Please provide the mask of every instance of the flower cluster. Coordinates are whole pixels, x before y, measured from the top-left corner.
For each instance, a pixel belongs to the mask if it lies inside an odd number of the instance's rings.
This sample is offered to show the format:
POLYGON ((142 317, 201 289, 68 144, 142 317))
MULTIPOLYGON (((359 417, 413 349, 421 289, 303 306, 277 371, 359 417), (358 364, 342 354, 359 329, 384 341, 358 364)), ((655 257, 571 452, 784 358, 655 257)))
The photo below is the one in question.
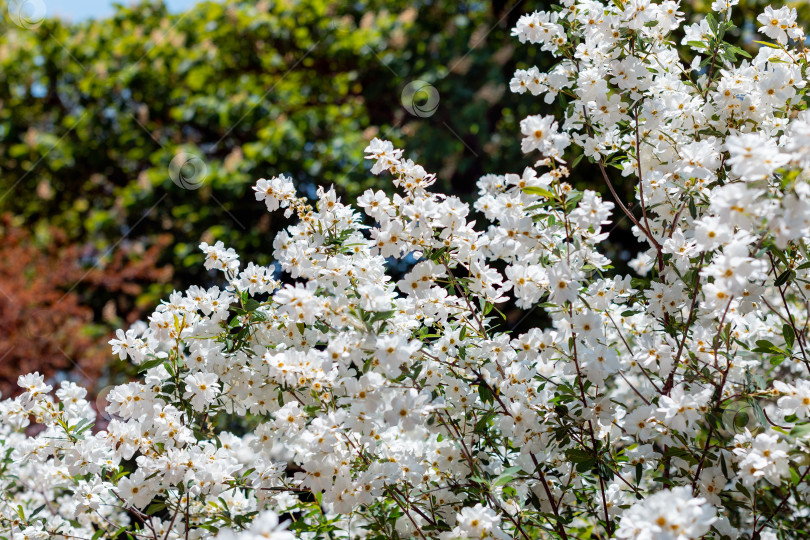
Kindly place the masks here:
POLYGON ((287 538, 610 538, 668 539, 793 537, 808 528, 810 395, 807 331, 810 307, 810 117, 805 109, 807 54, 794 10, 768 8, 759 21, 773 42, 753 56, 726 42, 734 0, 713 2, 714 15, 687 27, 677 2, 569 0, 558 11, 521 16, 513 35, 560 59, 548 73, 532 68, 516 72, 511 89, 566 102, 564 117, 531 116, 521 121, 522 149, 540 160, 519 172, 481 177, 474 204, 430 191, 436 178, 387 141, 373 139, 366 150, 374 174, 390 174, 394 190, 366 192, 352 209, 330 189, 319 188, 314 203, 297 195, 289 176, 257 181, 256 199, 297 219, 273 240, 274 267, 243 265, 233 249, 202 243, 206 267, 221 274, 222 285, 173 293, 149 318, 112 339, 113 353, 136 364, 142 376, 109 392, 106 427, 97 430, 85 390, 65 381, 56 392, 39 374, 20 376, 21 395, 0 403, 0 538, 141 538, 157 540, 287 538), (627 218, 644 248, 630 263, 635 275, 621 275, 599 247, 618 221, 627 218), (593 163, 614 201, 568 183, 570 159, 593 163), (543 327, 508 326, 497 305, 543 313, 543 327), (678 29, 695 58, 685 63, 669 35, 678 29), (623 201, 613 182, 633 182, 636 202, 623 201))

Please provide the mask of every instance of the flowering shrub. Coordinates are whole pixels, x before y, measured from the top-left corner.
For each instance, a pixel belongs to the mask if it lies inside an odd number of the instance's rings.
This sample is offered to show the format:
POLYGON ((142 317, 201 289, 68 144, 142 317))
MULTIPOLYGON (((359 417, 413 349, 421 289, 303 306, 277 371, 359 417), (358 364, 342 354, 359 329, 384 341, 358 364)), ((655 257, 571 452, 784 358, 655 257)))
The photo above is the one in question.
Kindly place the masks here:
POLYGON ((368 191, 356 201, 369 220, 321 188, 316 206, 299 197, 287 176, 257 181, 255 198, 298 219, 272 242, 278 267, 244 266, 224 244, 202 244, 207 268, 222 271, 224 286, 175 292, 149 319, 112 339, 113 352, 137 364, 144 377, 110 392, 106 431, 92 431, 93 412, 81 388, 66 382, 55 392, 38 374, 19 377, 24 393, 1 404, 3 453, 0 535, 6 538, 442 538, 795 538, 807 535, 810 390, 807 351, 810 215, 810 115, 804 110, 807 55, 793 9, 768 9, 759 20, 770 42, 753 58, 725 41, 732 1, 715 1, 715 14, 683 30, 696 58, 684 64, 669 36, 684 20, 676 2, 568 2, 553 12, 522 16, 514 34, 561 59, 552 72, 517 71, 512 89, 569 103, 564 120, 534 115, 521 123, 523 149, 543 157, 521 173, 481 177, 476 208, 490 223, 483 229, 470 219, 470 207, 457 198, 428 191, 435 178, 386 141, 374 139, 366 150, 375 174, 391 174, 396 195, 368 191), (568 185, 566 151, 574 144, 597 166, 615 198, 609 168, 637 181, 636 203, 614 202, 649 248, 631 262, 639 277, 615 276, 598 245, 608 235, 614 203, 568 185), (506 328, 495 306, 511 298, 522 308, 544 310, 552 324, 517 334, 506 328), (398 282, 386 273, 393 258, 414 263, 398 282), (279 269, 294 281, 281 285, 279 269))

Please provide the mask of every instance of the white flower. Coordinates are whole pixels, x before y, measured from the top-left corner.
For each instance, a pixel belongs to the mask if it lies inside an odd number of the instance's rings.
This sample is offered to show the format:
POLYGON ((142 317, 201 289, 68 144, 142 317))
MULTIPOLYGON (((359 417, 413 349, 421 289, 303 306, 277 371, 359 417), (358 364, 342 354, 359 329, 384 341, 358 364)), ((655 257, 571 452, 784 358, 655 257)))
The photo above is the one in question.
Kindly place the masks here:
POLYGON ((566 263, 560 262, 552 268, 548 270, 548 279, 550 295, 550 300, 557 304, 562 304, 565 302, 574 302, 579 294, 580 283, 577 281, 578 277, 578 273, 573 271, 566 263))
POLYGON ((138 469, 132 474, 119 480, 117 489, 119 495, 123 500, 125 505, 141 509, 145 508, 148 503, 153 499, 157 487, 157 483, 154 478, 149 480, 146 479, 146 474, 143 469, 138 469))
POLYGON ((739 457, 739 475, 746 486, 751 486, 763 478, 775 485, 779 485, 782 479, 790 474, 789 456, 787 452, 789 448, 787 444, 779 441, 779 436, 775 433, 759 433, 753 439, 747 429, 745 433, 735 436, 738 446, 733 452, 739 457))
POLYGON ((778 405, 786 415, 795 414, 802 419, 806 419, 810 418, 810 380, 797 380, 795 385, 786 383, 779 380, 774 380, 773 384, 775 389, 784 395, 778 399, 778 405))
POLYGON ((267 510, 255 517, 253 521, 247 529, 243 531, 235 531, 231 529, 225 529, 221 530, 213 537, 217 540, 295 540, 296 536, 286 530, 286 524, 279 524, 278 516, 274 511, 267 510))
POLYGON ((185 385, 184 399, 190 399, 191 403, 195 410, 202 411, 206 409, 218 395, 220 390, 220 386, 217 375, 213 373, 198 372, 190 374, 184 379, 185 385))
POLYGON ((456 517, 458 525, 454 529, 452 533, 442 536, 446 538, 484 539, 486 538, 505 539, 509 537, 499 528, 501 517, 490 508, 479 503, 472 507, 464 507, 456 517))
POLYGON ((534 150, 538 150, 545 156, 552 157, 557 159, 561 158, 563 150, 568 147, 570 143, 570 139, 567 134, 558 132, 558 125, 553 116, 547 116, 535 115, 526 118, 520 122, 521 133, 525 136, 521 144, 521 148, 524 153, 528 153, 534 150))
POLYGON ((780 152, 774 140, 760 133, 750 133, 731 136, 726 140, 726 147, 731 156, 728 161, 734 174, 746 180, 761 180, 771 175, 774 171, 788 162, 789 156, 780 152))
POLYGON ((409 431, 421 424, 422 418, 430 409, 424 405, 430 400, 428 395, 418 393, 415 389, 410 389, 406 394, 396 396, 391 403, 391 408, 385 412, 384 419, 388 425, 401 425, 404 431, 409 431))
POLYGON ((26 404, 44 399, 53 387, 44 383, 44 376, 40 375, 38 371, 32 374, 20 375, 16 383, 25 391, 21 396, 22 402, 26 404))
POLYGON ((223 242, 219 241, 213 247, 205 242, 200 243, 200 249, 206 254, 205 269, 214 269, 235 274, 239 268, 238 254, 231 248, 225 248, 223 242))
POLYGON ((529 42, 542 44, 541 50, 552 51, 557 51, 559 47, 563 46, 567 40, 565 32, 561 25, 557 24, 558 14, 553 12, 534 12, 534 13, 521 16, 512 32, 512 36, 517 36, 521 43, 529 42))
POLYGON ((280 312, 288 315, 294 323, 299 323, 310 324, 314 323, 317 317, 323 313, 323 305, 315 294, 315 289, 317 285, 315 282, 310 282, 306 285, 296 284, 295 286, 287 285, 274 294, 273 299, 278 305, 280 312))
POLYGON ((692 393, 687 392, 683 385, 677 385, 668 396, 661 396, 660 405, 657 411, 659 417, 664 424, 671 428, 682 432, 686 430, 687 426, 701 419, 705 412, 703 409, 705 405, 711 397, 711 389, 702 392, 692 393))
POLYGON ((769 6, 767 6, 762 14, 757 17, 757 21, 762 25, 758 30, 769 37, 776 40, 782 44, 787 44, 789 37, 796 39, 801 37, 803 33, 796 25, 797 12, 795 8, 784 6, 776 10, 769 6))
POLYGON ((364 151, 367 154, 366 159, 372 159, 376 160, 371 170, 372 174, 378 174, 385 170, 389 170, 400 163, 400 159, 402 154, 402 150, 393 148, 393 143, 374 138, 364 151))
POLYGON ((724 13, 730 11, 733 6, 738 5, 739 0, 714 0, 711 6, 712 11, 724 13))
POLYGON ((87 509, 98 510, 103 501, 102 496, 109 490, 109 486, 101 482, 97 479, 92 479, 89 481, 80 481, 76 489, 77 501, 78 503, 75 514, 78 515, 87 509))
MULTIPOLYGON (((273 211, 279 208, 287 208, 295 199, 295 188, 291 178, 285 175, 280 175, 269 180, 265 179, 259 179, 253 188, 255 192, 255 197, 257 201, 264 201, 268 211, 273 211)), ((286 216, 290 215, 288 210, 286 216)))
POLYGON ((668 490, 664 490, 635 503, 623 513, 616 534, 617 538, 644 540, 688 540, 700 538, 708 532, 712 523, 716 520, 715 509, 700 497, 693 497, 691 487, 683 486, 668 490))

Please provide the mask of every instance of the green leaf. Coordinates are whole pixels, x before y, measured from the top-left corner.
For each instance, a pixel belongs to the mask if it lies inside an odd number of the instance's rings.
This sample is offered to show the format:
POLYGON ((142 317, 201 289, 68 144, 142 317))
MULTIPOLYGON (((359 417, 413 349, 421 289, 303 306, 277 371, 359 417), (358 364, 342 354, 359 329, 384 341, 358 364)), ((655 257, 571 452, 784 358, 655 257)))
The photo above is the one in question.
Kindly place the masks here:
POLYGON ((493 487, 497 487, 508 483, 514 479, 521 471, 521 467, 509 467, 502 472, 495 480, 492 484, 493 487))
POLYGON ((158 366, 162 364, 166 359, 164 358, 153 358, 155 359, 148 360, 144 362, 138 366, 138 373, 141 373, 158 366))
POLYGON ((369 323, 373 323, 381 320, 385 320, 391 318, 396 312, 396 310, 390 310, 388 311, 384 311, 374 312, 369 321, 369 323))
POLYGON ((750 398, 747 400, 753 409, 756 417, 760 424, 768 427, 769 423, 761 406, 758 401, 752 398, 750 398))
POLYGON ((44 504, 35 509, 29 516, 29 520, 32 519, 47 506, 44 504))
POLYGON ((253 311, 258 308, 261 304, 261 303, 256 300, 252 298, 248 298, 244 303, 244 307, 245 311, 249 312, 253 311))
POLYGON ((770 252, 778 258, 783 265, 789 266, 789 263, 785 254, 783 250, 777 248, 775 245, 770 245, 770 252))
POLYGON ((770 365, 775 366, 781 365, 781 363, 783 363, 786 358, 784 355, 778 355, 771 358, 770 357, 769 363, 770 365))
POLYGON ((717 34, 718 24, 717 20, 715 18, 712 13, 708 13, 705 19, 711 30, 715 35, 717 34))
POLYGON ((574 210, 581 199, 583 198, 584 192, 580 191, 570 191, 566 197, 565 204, 565 208, 566 212, 570 212, 574 210))
POLYGON ((790 470, 791 483, 792 485, 796 485, 801 481, 801 477, 798 472, 795 468, 791 467, 790 470))
POLYGON ((607 463, 600 461, 596 463, 596 471, 598 476, 608 481, 612 480, 614 476, 614 472, 607 463))
POLYGON ((522 191, 527 194, 533 195, 537 195, 545 197, 551 199, 555 198, 554 197, 553 193, 543 188, 538 187, 534 186, 530 186, 522 188, 522 191))
POLYGON ((797 438, 803 438, 809 434, 810 434, 810 423, 806 423, 808 424, 803 424, 795 426, 790 430, 790 436, 797 438))
POLYGON ((484 433, 489 422, 496 414, 494 411, 490 411, 485 414, 481 416, 481 417, 475 425, 474 430, 477 433, 484 433))
POLYGON ((787 270, 779 275, 773 284, 778 287, 779 287, 789 282, 790 278, 791 280, 794 273, 794 270, 787 270))
POLYGON ((787 323, 784 323, 782 329, 783 335, 788 349, 792 349, 793 345, 795 341, 795 333, 791 325, 787 323))
POLYGON ((167 507, 164 501, 160 501, 152 503, 148 506, 145 512, 148 515, 154 515, 167 507))
POLYGON ((729 45, 729 50, 733 52, 735 54, 737 54, 746 58, 751 58, 752 56, 746 51, 740 48, 733 45, 729 45))
POLYGON ((80 435, 91 428, 93 425, 93 420, 88 419, 84 419, 74 426, 73 425, 72 431, 74 435, 80 435))
POLYGON ((494 397, 491 390, 488 385, 482 383, 478 385, 478 390, 479 396, 484 403, 493 403, 494 397))
POLYGON ((689 461, 694 460, 694 458, 691 453, 687 450, 683 448, 671 446, 667 448, 667 449, 664 455, 668 457, 675 457, 689 461))
POLYGON ((111 538, 114 539, 121 535, 122 533, 126 532, 127 526, 123 526, 118 529, 112 534, 111 538))
POLYGON ((593 455, 589 452, 579 449, 575 448, 564 451, 569 461, 573 463, 581 463, 593 460, 593 455))
POLYGON ((431 253, 429 257, 427 257, 428 259, 433 261, 437 261, 447 252, 448 248, 447 247, 443 247, 431 253))
POLYGON ((787 353, 780 348, 775 345, 771 342, 767 340, 757 340, 756 343, 757 347, 751 351, 754 352, 776 354, 781 354, 786 355, 787 353))

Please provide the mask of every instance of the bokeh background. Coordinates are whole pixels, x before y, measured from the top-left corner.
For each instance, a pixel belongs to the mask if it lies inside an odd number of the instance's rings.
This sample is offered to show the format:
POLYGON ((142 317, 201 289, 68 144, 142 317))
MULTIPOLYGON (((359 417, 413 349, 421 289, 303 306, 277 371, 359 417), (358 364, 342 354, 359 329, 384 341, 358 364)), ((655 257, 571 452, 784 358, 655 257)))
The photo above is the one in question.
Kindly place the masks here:
MULTIPOLYGON (((521 14, 549 6, 538 1, 372 0, 148 1, 124 6, 89 0, 0 0, 3 18, 0 39, 0 392, 11 394, 18 374, 37 370, 53 379, 72 378, 97 389, 127 375, 127 369, 114 360, 107 344, 113 331, 143 318, 173 289, 218 284, 217 277, 204 270, 198 243, 222 240, 248 261, 271 264, 272 238, 288 222, 256 203, 250 186, 259 178, 286 173, 296 178, 302 194, 314 194, 317 185, 332 185, 349 201, 368 188, 390 190, 387 179, 369 175, 362 150, 373 136, 384 137, 405 148, 409 156, 440 176, 440 189, 471 199, 477 179, 484 173, 520 172, 533 161, 520 154, 518 122, 529 114, 561 113, 559 104, 509 92, 508 85, 515 68, 551 68, 553 60, 533 46, 520 45, 509 33, 521 14)), ((755 52, 755 18, 766 2, 742 0, 735 14, 737 43, 755 52)), ((618 222, 605 249, 622 265, 636 248, 627 222, 618 222)), ((584 160, 571 180, 579 187, 604 190, 597 174, 584 160)), ((507 308, 508 324, 520 324, 528 314, 507 308)), ((633 190, 617 176, 622 197, 633 202, 633 190)), ((694 7, 707 12, 710 3, 697 1, 694 7)))

